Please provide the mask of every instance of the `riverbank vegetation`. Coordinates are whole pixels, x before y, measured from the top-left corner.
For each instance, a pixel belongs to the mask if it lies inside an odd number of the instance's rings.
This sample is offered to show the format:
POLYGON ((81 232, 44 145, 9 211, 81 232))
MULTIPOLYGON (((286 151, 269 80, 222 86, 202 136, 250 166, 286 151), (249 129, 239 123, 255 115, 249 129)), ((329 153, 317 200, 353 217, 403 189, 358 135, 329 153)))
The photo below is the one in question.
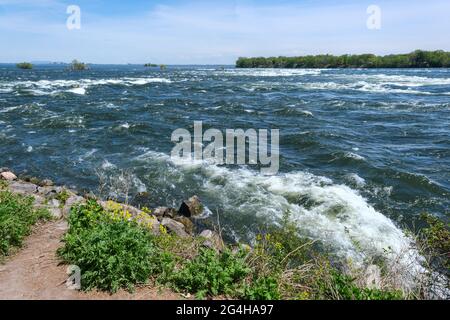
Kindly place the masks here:
POLYGON ((325 55, 313 55, 293 57, 270 57, 266 58, 262 57, 248 58, 241 57, 236 61, 236 68, 446 68, 450 67, 450 52, 440 51, 427 51, 417 50, 408 54, 398 54, 381 56, 377 56, 372 54, 350 55, 346 55, 336 56, 327 54, 325 55))
POLYGON ((47 210, 33 208, 34 198, 30 196, 24 196, 12 193, 6 189, 4 183, 0 187, 0 262, 6 256, 10 254, 12 250, 21 246, 25 237, 30 234, 32 225, 33 226, 37 221, 51 218, 47 210))
POLYGON ((32 69, 33 67, 33 65, 31 63, 27 62, 20 62, 22 63, 18 63, 16 64, 17 68, 24 69, 32 69))
POLYGON ((357 278, 344 273, 324 254, 319 254, 315 247, 315 243, 299 237, 297 228, 287 221, 280 227, 275 227, 257 236, 253 249, 244 245, 225 246, 221 251, 203 246, 201 237, 183 238, 169 232, 161 225, 159 235, 152 234, 149 229, 123 215, 118 215, 104 209, 94 200, 90 200, 85 204, 74 206, 69 217, 69 230, 63 240, 64 246, 57 252, 64 262, 77 265, 83 270, 81 282, 83 290, 97 289, 115 292, 121 288, 132 290, 135 286, 149 281, 169 287, 187 296, 192 295, 198 298, 214 297, 263 300, 268 299, 402 299, 407 298, 402 291, 386 285, 379 288, 361 285, 357 278))
MULTIPOLYGON (((291 219, 289 212, 285 213, 277 225, 261 225, 252 245, 237 243, 224 244, 219 232, 214 232, 220 239, 184 232, 175 232, 177 221, 185 221, 168 208, 158 208, 153 211, 146 208, 139 209, 112 201, 100 201, 92 197, 82 198, 63 188, 52 186, 44 180, 39 183, 48 187, 41 187, 41 195, 49 193, 49 198, 41 198, 43 205, 47 202, 59 207, 64 203, 64 216, 68 222, 68 230, 62 239, 63 245, 56 253, 64 263, 78 266, 81 270, 81 287, 83 291, 96 290, 114 293, 123 288, 131 291, 145 283, 169 288, 185 297, 205 298, 266 300, 277 299, 385 300, 442 298, 448 296, 448 287, 450 259, 450 226, 434 216, 423 214, 422 219, 425 225, 419 233, 410 233, 410 239, 416 239, 416 247, 422 257, 424 270, 414 286, 404 286, 404 279, 412 279, 406 270, 400 270, 381 257, 367 261, 363 266, 356 266, 335 256, 322 243, 301 237, 298 227, 291 219)), ((24 238, 30 233, 32 225, 41 219, 49 219, 50 213, 34 201, 38 187, 29 183, 17 181, 13 185, 0 179, 0 260, 21 246, 24 238), (29 190, 27 195, 14 194, 12 190, 29 190)), ((192 206, 193 197, 184 202, 192 206)))

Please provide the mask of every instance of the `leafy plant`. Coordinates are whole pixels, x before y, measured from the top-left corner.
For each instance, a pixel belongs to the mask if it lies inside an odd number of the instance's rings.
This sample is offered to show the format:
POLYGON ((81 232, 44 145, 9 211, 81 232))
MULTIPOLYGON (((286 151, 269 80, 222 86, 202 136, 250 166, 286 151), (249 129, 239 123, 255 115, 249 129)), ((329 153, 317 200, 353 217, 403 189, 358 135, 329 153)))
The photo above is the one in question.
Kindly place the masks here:
POLYGON ((150 257, 154 254, 155 248, 150 234, 135 223, 131 221, 111 219, 95 201, 90 201, 85 205, 81 205, 74 207, 69 218, 70 229, 63 239, 65 245, 57 251, 65 262, 79 266, 81 270, 81 285, 84 290, 90 290, 94 288, 107 291, 114 292, 121 288, 132 290, 136 283, 145 283, 156 268, 152 265, 150 257))
POLYGON ((450 265, 450 225, 445 223, 438 218, 429 214, 422 214, 421 217, 426 222, 428 226, 422 230, 423 234, 423 241, 427 244, 428 250, 431 254, 434 263, 447 269, 447 273, 449 273, 450 265))
POLYGON ((69 192, 65 189, 62 190, 62 191, 57 194, 55 198, 60 201, 62 207, 63 206, 65 205, 67 200, 68 200, 70 196, 69 192))
POLYGON ((277 300, 281 299, 281 295, 279 291, 278 284, 278 277, 268 276, 270 277, 261 277, 256 279, 248 286, 246 286, 242 295, 241 298, 249 300, 277 300))
POLYGON ((226 250, 222 253, 218 253, 213 249, 202 248, 197 256, 193 259, 187 262, 180 270, 176 271, 170 280, 177 289, 196 293, 198 298, 203 298, 208 295, 216 296, 221 294, 234 295, 237 289, 242 285, 242 280, 252 271, 245 262, 243 253, 234 254, 230 251, 226 250))
POLYGON ((4 256, 8 255, 12 247, 21 247, 23 240, 31 231, 31 226, 41 219, 49 219, 50 215, 48 211, 43 209, 37 209, 33 208, 34 198, 20 195, 14 194, 6 190, 0 190, 0 256, 4 256))

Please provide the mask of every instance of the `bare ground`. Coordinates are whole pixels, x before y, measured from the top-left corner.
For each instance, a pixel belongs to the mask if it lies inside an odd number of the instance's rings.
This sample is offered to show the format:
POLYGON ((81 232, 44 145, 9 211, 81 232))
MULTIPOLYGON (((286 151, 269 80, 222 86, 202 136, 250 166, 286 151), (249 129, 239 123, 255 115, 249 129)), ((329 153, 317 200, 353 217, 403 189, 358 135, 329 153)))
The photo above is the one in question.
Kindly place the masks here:
POLYGON ((65 283, 68 276, 66 272, 67 266, 59 265, 59 261, 56 255, 56 251, 62 244, 60 240, 67 229, 67 223, 64 219, 36 225, 32 233, 26 240, 22 249, 12 256, 8 258, 4 265, 0 265, 0 300, 11 299, 56 300, 81 300, 104 299, 162 300, 183 299, 180 295, 164 288, 158 288, 150 285, 137 288, 133 294, 123 290, 112 295, 102 292, 84 292, 68 289, 65 283))

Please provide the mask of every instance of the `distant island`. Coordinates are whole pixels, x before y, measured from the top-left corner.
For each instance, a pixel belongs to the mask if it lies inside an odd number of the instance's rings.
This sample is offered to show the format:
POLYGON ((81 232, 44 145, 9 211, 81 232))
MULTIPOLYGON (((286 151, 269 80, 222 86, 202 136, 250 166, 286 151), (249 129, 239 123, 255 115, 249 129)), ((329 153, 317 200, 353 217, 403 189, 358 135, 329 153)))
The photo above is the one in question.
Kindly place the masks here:
POLYGON ((336 56, 327 54, 325 55, 313 55, 293 57, 256 57, 250 58, 240 57, 236 63, 236 68, 446 68, 450 67, 450 52, 446 52, 441 50, 435 51, 429 51, 417 50, 408 54, 395 54, 382 56, 378 56, 373 54, 347 55, 336 56))
POLYGON ((162 70, 166 69, 166 65, 162 64, 159 65, 155 64, 151 63, 147 63, 143 65, 145 66, 143 67, 157 67, 159 66, 160 70, 162 70))
POLYGON ((33 68, 33 64, 28 62, 20 62, 22 63, 17 63, 16 66, 21 69, 31 69, 33 68))
POLYGON ((72 71, 82 71, 88 69, 89 69, 88 65, 85 63, 79 61, 75 59, 76 60, 73 60, 69 66, 69 69, 72 71))

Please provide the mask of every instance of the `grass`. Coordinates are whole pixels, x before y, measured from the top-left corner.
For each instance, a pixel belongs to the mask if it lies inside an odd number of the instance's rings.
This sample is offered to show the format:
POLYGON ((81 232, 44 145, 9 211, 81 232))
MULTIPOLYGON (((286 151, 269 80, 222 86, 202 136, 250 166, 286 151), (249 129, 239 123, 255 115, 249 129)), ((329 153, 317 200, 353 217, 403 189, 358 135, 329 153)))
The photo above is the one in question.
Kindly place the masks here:
POLYGON ((64 206, 69 198, 70 198, 70 194, 69 193, 66 189, 62 189, 55 197, 55 199, 56 199, 60 202, 60 206, 61 208, 64 207, 64 206))
POLYGON ((14 194, 5 189, 3 184, 0 188, 0 260, 11 253, 12 250, 21 246, 25 237, 30 234, 32 226, 38 221, 42 219, 49 219, 50 215, 48 211, 43 209, 34 209, 33 206, 34 198, 20 195, 14 194))

